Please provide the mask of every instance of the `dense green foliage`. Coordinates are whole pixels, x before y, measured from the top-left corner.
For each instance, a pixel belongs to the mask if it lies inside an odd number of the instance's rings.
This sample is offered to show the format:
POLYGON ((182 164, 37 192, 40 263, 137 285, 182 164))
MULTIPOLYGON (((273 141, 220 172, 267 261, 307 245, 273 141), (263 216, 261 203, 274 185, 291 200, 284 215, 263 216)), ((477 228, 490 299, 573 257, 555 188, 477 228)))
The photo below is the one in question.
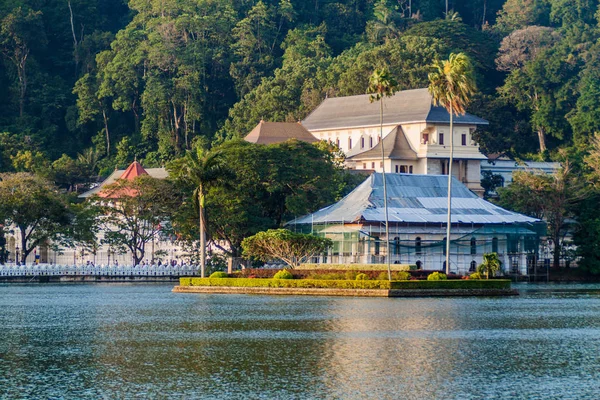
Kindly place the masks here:
POLYGON ((313 3, 296 0, 265 0, 259 1, 215 0, 154 2, 139 0, 71 0, 59 3, 32 0, 0 1, 0 85, 5 93, 0 110, 0 132, 6 132, 0 141, 0 171, 32 170, 60 159, 62 184, 70 186, 126 165, 136 156, 147 166, 159 166, 184 153, 196 140, 207 144, 245 135, 260 119, 293 121, 304 117, 327 96, 363 94, 374 69, 387 69, 402 88, 426 87, 430 64, 455 52, 465 52, 473 61, 483 101, 474 101, 470 111, 494 121, 503 112, 502 126, 490 126, 488 131, 502 130, 506 135, 492 135, 483 130, 478 135, 484 149, 518 154, 537 148, 535 140, 543 134, 549 151, 585 138, 597 128, 595 97, 598 79, 596 1, 580 1, 575 8, 560 0, 475 0, 452 4, 447 16, 443 2, 428 0, 327 0, 313 3), (502 47, 507 37, 521 44, 520 63, 502 47), (90 151, 96 153, 87 170, 72 168, 90 151), (545 29, 544 40, 535 40, 541 29, 545 29))

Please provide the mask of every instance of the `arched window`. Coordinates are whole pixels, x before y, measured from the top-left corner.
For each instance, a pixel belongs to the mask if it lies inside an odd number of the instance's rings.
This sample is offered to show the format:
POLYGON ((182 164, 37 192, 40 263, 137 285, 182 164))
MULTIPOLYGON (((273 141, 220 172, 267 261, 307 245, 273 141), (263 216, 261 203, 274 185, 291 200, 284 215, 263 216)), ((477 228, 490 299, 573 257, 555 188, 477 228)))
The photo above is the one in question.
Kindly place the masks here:
POLYGON ((416 237, 415 240, 415 254, 419 256, 422 254, 422 242, 421 237, 416 237))
POLYGON ((371 135, 369 138, 369 145, 372 149, 373 145, 373 138, 371 135))
POLYGON ((498 239, 497 237, 493 237, 492 242, 492 252, 494 253, 498 253, 498 239))
POLYGON ((471 247, 470 254, 472 255, 476 255, 477 253, 477 247, 476 238, 474 237, 472 237, 470 243, 470 249, 471 247))
POLYGON ((475 272, 477 268, 477 264, 475 260, 473 260, 470 264, 469 272, 475 272))
POLYGON ((362 150, 365 146, 365 138, 363 137, 361 137, 361 148, 362 150))
POLYGON ((348 149, 351 150, 352 148, 352 138, 348 138, 348 149))

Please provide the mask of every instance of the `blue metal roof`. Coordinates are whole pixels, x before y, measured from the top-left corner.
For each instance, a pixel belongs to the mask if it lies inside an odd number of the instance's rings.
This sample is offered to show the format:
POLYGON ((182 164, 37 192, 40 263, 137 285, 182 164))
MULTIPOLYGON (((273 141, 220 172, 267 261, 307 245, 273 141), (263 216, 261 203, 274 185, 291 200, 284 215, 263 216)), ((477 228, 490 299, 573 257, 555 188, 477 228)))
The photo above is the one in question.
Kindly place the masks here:
MULTIPOLYGON (((387 173, 386 177, 388 196, 388 209, 389 221, 393 223, 447 223, 447 175, 429 175, 395 174, 387 173)), ((333 223, 384 222, 385 218, 382 173, 374 173, 348 195, 338 202, 316 212, 289 222, 288 224, 314 224, 333 223)), ((480 198, 459 181, 453 177, 452 190, 452 223, 475 224, 493 224, 536 223, 540 220, 504 209, 480 198)))

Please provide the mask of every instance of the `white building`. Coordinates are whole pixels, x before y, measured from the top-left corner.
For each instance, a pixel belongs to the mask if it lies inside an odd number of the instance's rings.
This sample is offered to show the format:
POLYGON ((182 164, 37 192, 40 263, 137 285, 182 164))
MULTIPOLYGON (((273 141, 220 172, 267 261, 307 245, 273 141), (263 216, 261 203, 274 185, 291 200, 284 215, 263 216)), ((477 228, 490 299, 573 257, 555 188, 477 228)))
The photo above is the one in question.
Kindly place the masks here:
POLYGON ((561 167, 560 163, 556 162, 518 161, 512 160, 507 157, 492 157, 481 161, 481 170, 482 178, 485 171, 494 175, 498 175, 502 177, 502 187, 507 186, 513 181, 513 173, 516 171, 530 172, 538 174, 546 174, 551 175, 557 172, 561 167))
MULTIPOLYGON (((397 92, 394 96, 384 98, 383 130, 386 172, 409 173, 427 175, 447 174, 450 148, 449 113, 442 107, 432 105, 432 98, 427 89, 417 89, 397 92)), ((380 135, 380 102, 369 102, 369 94, 343 97, 328 98, 319 105, 302 123, 316 138, 336 143, 347 156, 347 163, 350 168, 381 172, 384 166, 381 160, 380 135)), ((469 114, 454 117, 454 152, 453 175, 470 189, 479 194, 483 193, 480 183, 480 173, 481 161, 487 159, 479 150, 479 146, 473 139, 473 132, 481 125, 488 125, 487 121, 469 114)))
MULTIPOLYGON (((413 264, 428 270, 445 270, 445 247, 447 207, 447 176, 437 175, 386 174, 388 197, 389 227, 390 237, 386 238, 382 180, 382 174, 374 173, 353 191, 337 203, 288 223, 289 229, 316 234, 330 239, 335 243, 328 253, 313 262, 341 264, 352 263, 386 263, 389 257, 390 263, 413 264), (386 239, 390 242, 390 255, 386 254, 386 239)), ((463 184, 454 179, 452 190, 452 222, 450 252, 450 271, 465 274, 473 270, 482 262, 484 253, 497 252, 507 273, 527 275, 532 271, 539 259, 539 239, 545 228, 545 224, 539 220, 503 209, 478 197, 463 184)))

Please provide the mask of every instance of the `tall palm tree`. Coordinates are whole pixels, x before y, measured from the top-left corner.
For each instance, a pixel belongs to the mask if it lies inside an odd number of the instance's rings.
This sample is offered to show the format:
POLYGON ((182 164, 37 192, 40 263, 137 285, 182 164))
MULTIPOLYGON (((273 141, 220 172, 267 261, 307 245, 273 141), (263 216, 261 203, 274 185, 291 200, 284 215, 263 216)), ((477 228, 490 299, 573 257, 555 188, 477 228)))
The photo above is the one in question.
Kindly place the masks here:
POLYGON ((391 282, 390 250, 389 229, 388 209, 387 200, 387 189, 385 173, 385 161, 383 135, 383 105, 384 97, 389 97, 393 95, 398 85, 395 79, 390 75, 388 69, 376 69, 370 77, 369 82, 368 93, 372 93, 369 97, 370 102, 380 101, 380 138, 382 161, 382 175, 384 194, 385 223, 386 243, 386 253, 388 277, 391 282))
POLYGON ((451 53, 448 60, 440 61, 436 61, 433 66, 434 71, 428 75, 429 81, 429 91, 433 98, 433 105, 440 105, 446 109, 450 116, 450 154, 448 170, 448 205, 446 240, 446 273, 450 272, 450 242, 451 220, 451 200, 452 178, 453 148, 454 135, 453 132, 453 119, 454 115, 463 115, 471 97, 476 91, 472 65, 468 57, 463 53, 451 53))
POLYGON ((209 186, 224 181, 227 174, 226 168, 221 153, 217 151, 207 151, 199 146, 194 149, 187 151, 183 158, 175 161, 170 167, 173 171, 173 175, 178 179, 189 182, 195 186, 193 197, 197 202, 199 215, 199 242, 200 240, 199 252, 201 267, 201 277, 205 277, 206 259, 206 233, 205 204, 206 191, 209 186))

